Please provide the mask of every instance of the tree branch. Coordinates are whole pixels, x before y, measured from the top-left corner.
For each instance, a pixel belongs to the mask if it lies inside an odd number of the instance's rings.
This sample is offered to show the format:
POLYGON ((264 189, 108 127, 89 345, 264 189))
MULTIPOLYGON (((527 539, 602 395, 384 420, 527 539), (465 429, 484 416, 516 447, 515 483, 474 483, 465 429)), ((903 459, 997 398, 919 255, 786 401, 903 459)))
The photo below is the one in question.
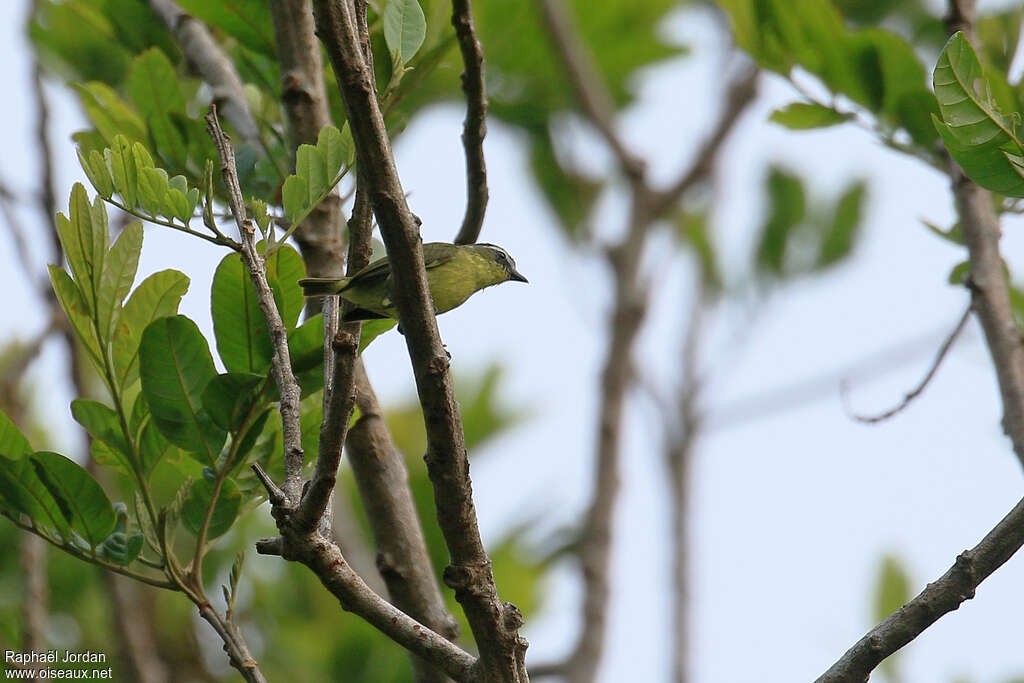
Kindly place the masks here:
POLYGON ((489 195, 483 145, 486 129, 487 96, 485 83, 483 50, 475 32, 471 0, 452 0, 452 22, 461 51, 464 68, 461 79, 467 102, 467 108, 462 137, 466 160, 467 204, 463 221, 455 240, 455 244, 470 244, 478 239, 482 227, 489 195))
POLYGON ((272 291, 267 281, 264 262, 256 247, 254 222, 246 217, 246 211, 238 179, 233 148, 220 126, 215 105, 211 105, 210 112, 206 115, 207 127, 220 156, 222 174, 242 243, 241 256, 255 287, 260 308, 266 320, 273 351, 271 371, 279 390, 285 454, 285 480, 282 491, 291 507, 298 503, 301 490, 301 473, 304 461, 301 437, 299 402, 300 392, 292 370, 287 342, 287 331, 276 305, 272 291))
MULTIPOLYGON (((961 168, 946 154, 955 203, 968 249, 971 274, 972 307, 982 327, 995 369, 1003 405, 1003 430, 1010 438, 1016 454, 1024 465, 1024 346, 1011 312, 1008 289, 999 249, 1000 227, 990 194, 968 179, 961 168)), ((857 681, 866 681, 871 671, 886 658, 914 639, 942 616, 974 596, 977 586, 1024 545, 1024 503, 1023 499, 978 545, 958 556, 955 563, 941 578, 930 584, 916 597, 872 629, 818 679, 818 683, 857 681)), ((972 40, 974 36, 975 0, 949 0, 946 24, 948 34, 962 31, 972 40)))
MULTIPOLYGON (((1020 331, 1013 318, 1007 281, 1003 272, 1003 261, 999 248, 1001 232, 998 218, 994 210, 991 194, 969 180, 956 163, 947 155, 949 173, 956 206, 969 254, 972 306, 983 330, 992 359, 1000 391, 1004 413, 1002 423, 1004 431, 1011 440, 1015 454, 1024 466, 1024 348, 1020 331)), ((975 0, 950 0, 946 29, 951 34, 961 30, 973 41, 975 0)))
POLYGON ((149 6, 173 34, 176 43, 187 59, 211 87, 213 92, 213 101, 223 112, 224 116, 232 125, 244 141, 256 141, 259 137, 259 130, 247 103, 242 82, 232 62, 222 50, 204 24, 186 13, 172 0, 145 0, 149 6))
POLYGON ((360 47, 354 10, 346 0, 316 3, 314 10, 317 32, 325 46, 341 91, 356 147, 358 165, 365 176, 370 198, 391 262, 394 298, 413 366, 420 402, 423 408, 428 443, 427 464, 434 488, 438 518, 452 562, 445 572, 445 582, 456 591, 456 599, 462 604, 480 652, 480 679, 487 681, 525 681, 525 642, 517 633, 523 617, 512 604, 500 602, 490 564, 479 534, 461 422, 445 352, 439 335, 427 284, 418 225, 406 203, 372 81, 360 47))
POLYGON ((963 602, 974 597, 976 588, 1024 545, 1024 500, 1021 500, 975 547, 960 554, 947 572, 937 580, 928 584, 922 592, 867 633, 818 679, 816 683, 847 683, 867 681, 870 674, 883 660, 910 642, 945 614, 957 609, 963 602))
MULTIPOLYGON (((339 600, 343 608, 355 613, 403 646, 462 681, 475 680, 477 660, 435 632, 421 625, 372 591, 350 567, 335 544, 320 534, 319 529, 304 523, 296 524, 294 518, 299 510, 298 490, 301 486, 301 470, 294 470, 296 455, 298 467, 302 464, 298 406, 299 389, 291 370, 285 329, 266 277, 265 266, 256 249, 254 224, 245 217, 232 148, 217 119, 215 105, 206 116, 208 130, 220 154, 222 174, 234 215, 242 237, 242 260, 253 282, 274 350, 271 371, 281 396, 280 409, 283 424, 287 477, 293 474, 299 480, 290 488, 278 489, 258 464, 253 465, 253 469, 267 490, 281 537, 263 540, 257 544, 257 551, 266 554, 279 554, 286 559, 299 561, 312 569, 321 581, 339 600)), ((202 615, 220 632, 231 624, 218 624, 219 615, 207 605, 207 612, 202 615)))

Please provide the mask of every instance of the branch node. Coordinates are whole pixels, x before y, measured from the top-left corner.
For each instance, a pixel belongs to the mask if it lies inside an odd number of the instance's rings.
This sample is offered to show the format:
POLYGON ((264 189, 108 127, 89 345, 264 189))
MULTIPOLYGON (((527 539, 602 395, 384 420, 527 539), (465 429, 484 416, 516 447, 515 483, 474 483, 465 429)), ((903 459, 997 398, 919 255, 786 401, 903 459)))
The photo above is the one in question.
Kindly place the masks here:
POLYGON ((283 538, 279 536, 259 539, 255 545, 257 553, 262 555, 283 556, 283 538))
POLYGON ((282 490, 278 487, 264 470, 259 463, 254 463, 250 466, 267 492, 269 500, 274 507, 289 507, 289 500, 282 490))

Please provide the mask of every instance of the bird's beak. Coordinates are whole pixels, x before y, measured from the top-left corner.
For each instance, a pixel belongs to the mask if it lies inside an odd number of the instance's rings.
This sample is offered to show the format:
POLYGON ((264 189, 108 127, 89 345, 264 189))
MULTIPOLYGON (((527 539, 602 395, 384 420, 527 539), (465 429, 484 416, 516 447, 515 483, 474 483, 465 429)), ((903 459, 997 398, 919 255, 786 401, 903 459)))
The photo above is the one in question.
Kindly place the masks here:
POLYGON ((527 283, 529 282, 527 278, 514 269, 513 268, 509 274, 509 280, 522 282, 527 283))

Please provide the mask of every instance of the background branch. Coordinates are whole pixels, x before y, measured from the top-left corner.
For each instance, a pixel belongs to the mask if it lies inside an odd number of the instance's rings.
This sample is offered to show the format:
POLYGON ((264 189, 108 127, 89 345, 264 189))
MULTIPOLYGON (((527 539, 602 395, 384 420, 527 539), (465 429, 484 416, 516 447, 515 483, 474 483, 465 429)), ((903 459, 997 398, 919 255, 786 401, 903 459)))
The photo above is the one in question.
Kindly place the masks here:
POLYGON ((246 141, 256 141, 259 137, 259 130, 247 103, 242 82, 232 62, 215 41, 209 30, 202 22, 187 14, 172 0, 146 0, 148 5, 173 34, 176 43, 188 61, 211 87, 213 92, 213 101, 220 108, 239 136, 246 141))

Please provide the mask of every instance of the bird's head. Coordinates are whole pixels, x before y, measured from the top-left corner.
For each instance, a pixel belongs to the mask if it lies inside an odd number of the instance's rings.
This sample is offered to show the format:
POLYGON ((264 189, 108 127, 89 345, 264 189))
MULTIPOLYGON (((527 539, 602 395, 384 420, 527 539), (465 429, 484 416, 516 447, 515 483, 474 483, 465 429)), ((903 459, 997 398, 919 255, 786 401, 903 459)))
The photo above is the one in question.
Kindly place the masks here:
POLYGON ((479 260, 482 267, 485 283, 483 287, 508 281, 528 282, 527 278, 518 272, 514 261, 507 251, 501 247, 491 244, 481 243, 463 247, 472 251, 474 256, 479 260))

